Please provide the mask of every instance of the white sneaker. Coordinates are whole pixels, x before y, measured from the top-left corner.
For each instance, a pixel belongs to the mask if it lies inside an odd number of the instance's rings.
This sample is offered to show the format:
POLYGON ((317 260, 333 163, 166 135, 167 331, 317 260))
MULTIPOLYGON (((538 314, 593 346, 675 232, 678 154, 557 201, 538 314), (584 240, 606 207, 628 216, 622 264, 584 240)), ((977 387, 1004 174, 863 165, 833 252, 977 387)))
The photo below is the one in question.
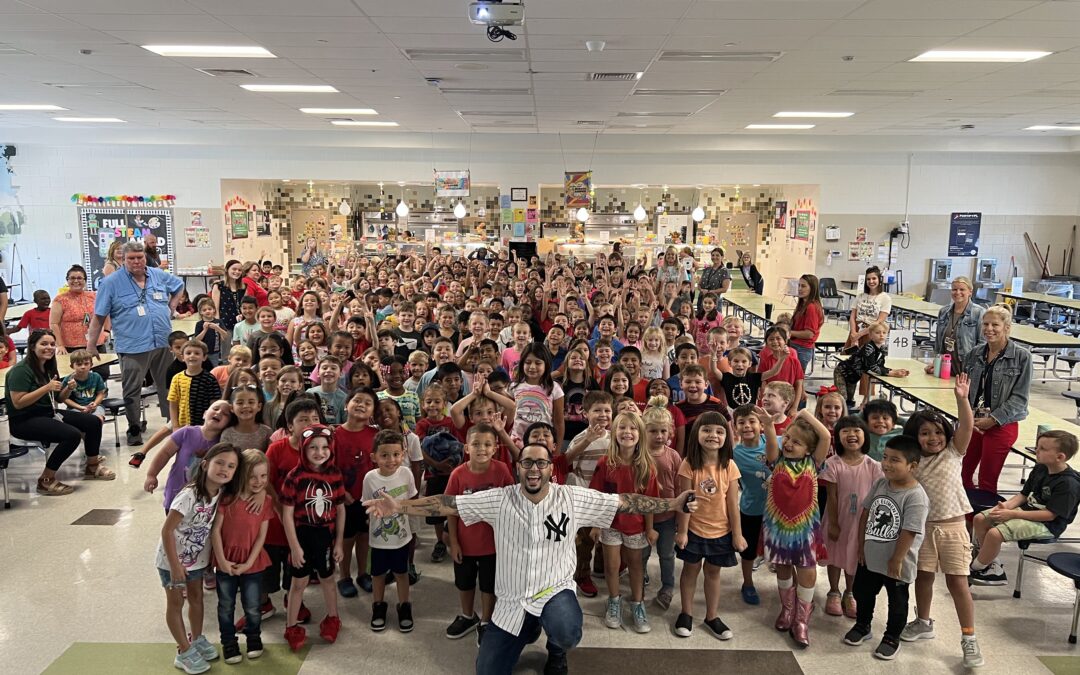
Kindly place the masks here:
POLYGON ((609 597, 604 621, 605 625, 610 628, 620 628, 622 624, 621 605, 621 596, 609 597))
POLYGON ((926 622, 916 617, 915 619, 906 625, 900 636, 901 640, 911 642, 922 639, 932 639, 936 637, 934 630, 932 619, 926 622))
POLYGON ((644 601, 643 602, 631 603, 634 629, 638 633, 647 633, 651 631, 651 627, 649 623, 644 601))
POLYGON ((981 666, 985 663, 976 638, 973 634, 972 636, 962 636, 961 644, 963 655, 963 665, 967 668, 972 668, 981 666))

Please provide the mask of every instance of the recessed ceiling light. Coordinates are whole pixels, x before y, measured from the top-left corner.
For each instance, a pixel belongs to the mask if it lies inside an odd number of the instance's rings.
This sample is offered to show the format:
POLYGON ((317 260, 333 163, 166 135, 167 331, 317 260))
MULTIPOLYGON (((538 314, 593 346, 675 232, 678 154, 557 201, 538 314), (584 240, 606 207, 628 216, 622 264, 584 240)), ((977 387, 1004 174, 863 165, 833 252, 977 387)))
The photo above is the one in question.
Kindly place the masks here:
POLYGON ((1045 57, 1053 53, 1048 51, 993 50, 930 50, 910 59, 911 62, 1025 62, 1045 57))
POLYGON ((1035 131, 1055 131, 1059 130, 1072 131, 1080 131, 1080 126, 1072 125, 1036 125, 1025 128, 1024 130, 1035 131))
POLYGON ((142 49, 164 56, 182 56, 228 58, 279 58, 259 46, 216 46, 208 44, 144 44, 142 49))
POLYGON ((79 123, 124 123, 125 121, 121 119, 113 117, 54 117, 53 119, 60 122, 79 123))
POLYGON ((0 104, 0 111, 65 111, 69 109, 58 106, 46 104, 0 104))
POLYGON ((346 120, 332 120, 331 124, 338 126, 357 126, 380 127, 395 127, 399 126, 397 122, 381 121, 368 121, 346 120))
POLYGON ((812 124, 749 124, 744 128, 752 130, 805 130, 814 128, 816 126, 812 124))
POLYGON ((249 91, 267 93, 338 93, 337 89, 329 85, 306 85, 266 84, 243 84, 239 87, 249 91))
POLYGON ((854 112, 794 112, 789 111, 785 112, 779 112, 773 115, 774 118, 845 118, 853 116, 854 112))
POLYGON ((300 112, 308 114, 319 115, 377 115, 376 110, 369 108, 300 108, 300 112))

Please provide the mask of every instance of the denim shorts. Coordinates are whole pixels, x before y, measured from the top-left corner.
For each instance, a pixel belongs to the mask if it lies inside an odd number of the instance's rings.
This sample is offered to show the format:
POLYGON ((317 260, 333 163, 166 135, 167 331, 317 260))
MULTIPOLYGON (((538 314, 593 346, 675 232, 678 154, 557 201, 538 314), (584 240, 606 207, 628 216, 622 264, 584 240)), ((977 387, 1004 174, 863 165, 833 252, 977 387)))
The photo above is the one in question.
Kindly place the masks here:
MULTIPOLYGON (((200 580, 210 567, 204 567, 193 570, 187 570, 186 583, 191 583, 200 580)), ((171 571, 166 569, 157 568, 162 586, 167 589, 172 586, 172 582, 171 571)))

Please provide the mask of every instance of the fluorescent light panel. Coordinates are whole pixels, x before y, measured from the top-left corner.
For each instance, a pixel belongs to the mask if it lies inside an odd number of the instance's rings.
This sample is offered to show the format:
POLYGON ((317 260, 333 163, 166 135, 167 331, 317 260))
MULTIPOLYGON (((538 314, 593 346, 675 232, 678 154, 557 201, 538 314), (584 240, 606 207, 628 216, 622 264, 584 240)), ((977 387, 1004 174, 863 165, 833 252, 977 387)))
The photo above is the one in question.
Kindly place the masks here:
POLYGON ((805 130, 814 128, 816 126, 812 124, 749 124, 744 128, 752 130, 805 130))
POLYGON ((329 85, 306 85, 266 84, 241 84, 240 87, 248 91, 266 93, 338 93, 337 89, 329 85))
POLYGON ((774 118, 845 118, 853 116, 854 112, 795 112, 788 111, 784 112, 779 112, 773 115, 774 118))
POLYGON ((1025 62, 1045 57, 1053 53, 1048 51, 994 50, 930 50, 909 60, 912 62, 1025 62))
POLYGON ((1074 125, 1036 125, 1025 128, 1024 130, 1035 131, 1056 131, 1060 130, 1069 131, 1080 131, 1080 126, 1074 125))
POLYGON ((59 122, 78 123, 124 123, 125 121, 121 119, 113 117, 53 117, 54 120, 59 122))
POLYGON ((143 45, 142 48, 157 54, 168 57, 205 57, 228 58, 277 58, 274 54, 259 46, 222 46, 200 45, 143 45))
POLYGON ((376 110, 369 108, 300 108, 299 111, 306 114, 321 115, 377 115, 376 110))
POLYGON ((0 104, 0 111, 65 111, 69 109, 58 106, 46 104, 0 104))
POLYGON ((332 120, 331 124, 338 126, 357 126, 380 127, 395 127, 399 126, 397 122, 381 121, 367 121, 345 120, 332 120))

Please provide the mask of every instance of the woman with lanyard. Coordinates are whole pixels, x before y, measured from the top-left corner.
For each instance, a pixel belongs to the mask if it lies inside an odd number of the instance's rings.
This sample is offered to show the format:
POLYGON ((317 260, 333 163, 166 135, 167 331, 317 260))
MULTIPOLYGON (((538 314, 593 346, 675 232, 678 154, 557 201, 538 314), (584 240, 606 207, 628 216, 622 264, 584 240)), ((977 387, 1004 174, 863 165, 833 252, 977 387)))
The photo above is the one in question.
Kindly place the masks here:
MULTIPOLYGON (((87 273, 81 265, 74 265, 68 270, 66 278, 69 289, 64 293, 59 294, 54 298, 50 314, 50 327, 56 337, 56 353, 61 355, 87 348, 87 335, 97 293, 87 290, 87 273)), ((94 347, 101 353, 105 352, 104 344, 107 340, 109 330, 107 321, 106 326, 94 347)), ((108 379, 108 366, 101 366, 97 371, 103 378, 108 379)))
POLYGON ((61 385, 56 364, 56 341, 52 331, 38 330, 32 332, 27 342, 26 357, 8 371, 5 383, 6 388, 5 401, 10 417, 10 430, 12 435, 23 440, 33 440, 56 445, 48 457, 36 487, 38 493, 45 496, 63 496, 72 493, 74 488, 59 481, 55 474, 83 441, 87 458, 84 480, 113 480, 117 475, 105 466, 99 453, 103 422, 93 414, 57 408, 57 400, 62 401, 70 395, 75 386, 73 378, 67 385, 61 385))
POLYGON ((327 256, 318 250, 317 242, 314 237, 310 237, 307 241, 303 252, 300 259, 304 276, 311 276, 313 269, 317 266, 321 266, 325 267, 328 261, 327 256))
POLYGON ((233 259, 226 262, 224 278, 213 286, 211 296, 216 306, 221 327, 231 334, 238 320, 241 301, 246 293, 246 287, 242 280, 243 274, 242 264, 239 260, 233 259))
MULTIPOLYGON (((952 304, 941 309, 937 320, 934 346, 935 354, 942 355, 947 354, 951 355, 952 361, 951 372, 955 374, 963 371, 961 356, 967 354, 977 346, 984 342, 981 330, 982 318, 985 310, 971 301, 974 286, 966 276, 958 276, 951 283, 952 304)), ((933 372, 933 364, 926 366, 925 372, 929 373, 933 372)))
POLYGON ((713 249, 710 253, 712 265, 704 269, 701 275, 699 283, 700 292, 697 309, 701 310, 701 299, 707 292, 715 292, 718 296, 728 291, 731 283, 731 277, 724 264, 724 250, 718 247, 713 249))
POLYGON ((789 334, 790 338, 790 345, 797 353, 799 361, 805 373, 813 360, 815 348, 825 317, 819 294, 819 280, 815 275, 805 274, 800 277, 798 284, 798 301, 792 317, 792 327, 789 334))
POLYGON ((1027 417, 1029 394, 1032 376, 1032 363, 1029 351, 1009 339, 1012 317, 1009 309, 998 304, 985 310, 982 319, 982 329, 986 344, 978 346, 962 358, 963 372, 968 374, 971 382, 969 398, 975 418, 975 429, 962 463, 962 478, 965 487, 997 492, 998 479, 1006 458, 1018 436, 1018 422, 1027 417), (977 486, 972 480, 977 467, 980 475, 977 486))
POLYGON ((759 295, 763 295, 763 277, 752 262, 751 255, 749 252, 743 252, 740 257, 740 264, 739 268, 748 289, 759 295))

